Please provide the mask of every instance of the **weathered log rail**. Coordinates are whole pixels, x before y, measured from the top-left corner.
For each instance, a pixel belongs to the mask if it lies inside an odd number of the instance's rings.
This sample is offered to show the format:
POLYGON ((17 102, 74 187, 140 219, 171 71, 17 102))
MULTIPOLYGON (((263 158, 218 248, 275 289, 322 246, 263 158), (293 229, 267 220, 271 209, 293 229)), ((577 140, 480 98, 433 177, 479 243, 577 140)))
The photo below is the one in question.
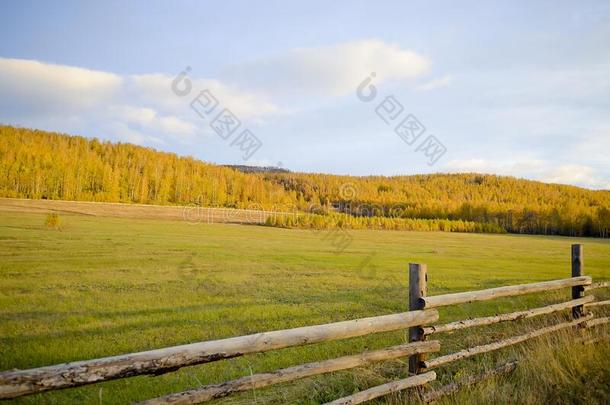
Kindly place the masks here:
MULTIPOLYGON (((593 283, 591 277, 583 275, 583 253, 581 245, 572 245, 571 278, 427 297, 427 265, 413 263, 409 265, 409 312, 282 330, 183 345, 166 348, 24 370, 11 370, 0 373, 0 399, 9 399, 54 390, 79 386, 139 375, 158 375, 186 367, 256 353, 392 331, 409 329, 409 343, 373 351, 305 364, 248 376, 218 384, 213 384, 141 402, 146 405, 169 404, 194 404, 224 397, 236 393, 309 377, 368 365, 377 362, 408 357, 411 376, 374 387, 334 401, 330 404, 356 404, 398 391, 424 385, 436 379, 436 373, 429 370, 463 359, 511 346, 541 336, 562 330, 592 328, 610 323, 610 317, 595 318, 586 310, 610 304, 610 300, 598 301, 591 295, 585 295, 586 291, 610 287, 610 281, 593 283), (426 341, 430 335, 518 320, 556 313, 565 310, 572 310, 572 320, 541 328, 516 336, 428 359, 426 354, 440 351, 440 341, 426 341), (554 290, 571 287, 573 300, 515 312, 455 321, 445 324, 431 325, 439 319, 439 313, 435 308, 554 290)), ((422 399, 426 401, 454 392, 461 386, 475 383, 483 379, 513 370, 517 363, 513 362, 500 368, 450 384, 433 393, 423 394, 422 399)), ((582 342, 593 343, 603 339, 592 337, 582 342)))
POLYGON ((444 386, 438 389, 428 391, 422 394, 421 399, 425 402, 432 402, 437 400, 444 396, 457 392, 463 387, 472 385, 495 376, 504 375, 514 371, 519 361, 512 360, 502 365, 477 375, 463 377, 444 386))
POLYGON ((145 374, 159 374, 175 370, 182 367, 236 357, 247 354, 328 341, 362 336, 374 333, 393 331, 424 323, 432 322, 438 320, 438 311, 415 311, 291 329, 260 333, 246 336, 203 342, 92 360, 75 362, 26 370, 7 371, 0 373, 0 399, 11 398, 50 390, 84 385, 119 378, 145 374))
POLYGON ((610 304, 610 300, 606 300, 604 301, 600 301, 587 303, 584 305, 586 308, 593 307, 609 305, 610 304))
POLYGON ((561 323, 551 326, 535 330, 522 335, 512 337, 502 340, 487 344, 465 349, 458 352, 438 357, 424 362, 423 367, 427 369, 431 369, 439 366, 476 355, 493 351, 523 342, 530 339, 575 326, 586 323, 592 316, 587 316, 571 321, 561 323))
POLYGON ((424 327, 423 331, 425 335, 430 335, 436 333, 449 332, 472 327, 489 325, 498 323, 523 319, 549 314, 572 308, 572 307, 583 304, 587 305, 589 302, 592 306, 595 296, 587 296, 582 298, 565 302, 527 310, 497 315, 493 316, 476 318, 451 322, 447 324, 424 327))
POLYGON ((435 352, 440 350, 440 343, 436 341, 429 341, 425 342, 417 342, 359 354, 295 366, 268 373, 257 374, 218 384, 204 386, 196 389, 170 395, 141 402, 140 405, 182 404, 194 404, 224 397, 237 392, 266 387, 270 385, 282 383, 317 375, 364 366, 376 362, 407 357, 417 353, 435 352))
POLYGON ((587 286, 584 287, 585 291, 589 291, 595 289, 605 288, 610 287, 610 281, 603 281, 605 282, 601 282, 593 283, 587 286))
POLYGON ((441 295, 427 297, 421 298, 424 309, 434 308, 444 306, 490 300, 502 297, 510 297, 527 294, 541 292, 545 292, 570 287, 588 285, 592 283, 591 277, 587 276, 582 276, 558 280, 519 285, 500 287, 483 290, 441 295))
POLYGON ((331 402, 326 405, 349 405, 362 403, 391 393, 423 385, 436 379, 436 373, 433 371, 417 375, 400 380, 391 382, 374 387, 340 399, 331 402))

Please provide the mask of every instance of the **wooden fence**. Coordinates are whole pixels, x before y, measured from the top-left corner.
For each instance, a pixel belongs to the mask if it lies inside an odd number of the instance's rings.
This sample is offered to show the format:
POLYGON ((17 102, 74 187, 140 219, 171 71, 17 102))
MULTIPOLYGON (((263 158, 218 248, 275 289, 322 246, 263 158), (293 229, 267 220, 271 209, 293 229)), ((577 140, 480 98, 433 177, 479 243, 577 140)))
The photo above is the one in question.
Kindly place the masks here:
MULTIPOLYGON (((234 393, 291 381, 321 374, 350 369, 386 360, 409 357, 409 377, 371 388, 347 397, 335 400, 331 404, 357 404, 391 393, 425 384, 436 379, 435 369, 451 362, 507 347, 536 337, 577 326, 584 328, 610 323, 610 317, 595 318, 584 309, 610 304, 610 300, 594 302, 594 296, 585 296, 585 291, 610 286, 609 281, 593 284, 591 277, 584 276, 582 245, 572 245, 572 278, 451 294, 427 296, 427 267, 423 264, 409 264, 409 312, 268 332, 109 357, 24 370, 11 370, 0 373, 0 399, 7 399, 49 391, 139 375, 157 375, 173 371, 183 367, 274 350, 409 328, 409 343, 378 350, 295 366, 266 373, 256 374, 217 384, 203 386, 195 389, 148 400, 142 404, 194 404, 224 397, 234 393), (430 335, 550 314, 569 309, 572 313, 571 320, 491 343, 428 359, 427 354, 439 351, 441 346, 439 340, 427 340, 430 335), (435 308, 560 289, 572 288, 572 300, 542 307, 492 316, 456 321, 444 324, 432 324, 439 320, 439 314, 435 308)), ((479 376, 474 376, 422 394, 422 399, 431 400, 455 391, 463 384, 471 384, 493 375, 510 371, 517 365, 514 361, 479 376)))

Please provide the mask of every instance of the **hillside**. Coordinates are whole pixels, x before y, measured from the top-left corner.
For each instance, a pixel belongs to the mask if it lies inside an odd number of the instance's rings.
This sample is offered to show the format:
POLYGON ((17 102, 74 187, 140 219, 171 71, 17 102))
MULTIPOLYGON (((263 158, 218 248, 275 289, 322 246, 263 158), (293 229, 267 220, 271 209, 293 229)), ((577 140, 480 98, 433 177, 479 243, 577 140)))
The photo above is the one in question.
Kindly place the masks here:
MULTIPOLYGON (((237 170, 130 144, 115 144, 87 138, 0 125, 0 197, 139 203, 166 205, 196 205, 286 211, 313 211, 335 226, 344 226, 347 217, 353 228, 413 229, 404 220, 418 219, 423 224, 444 224, 443 220, 488 224, 483 231, 502 229, 518 233, 608 237, 610 226, 610 191, 594 191, 571 186, 544 183, 500 176, 473 174, 443 174, 385 177, 377 176, 363 177, 273 172, 247 173, 237 170)), ((271 225, 311 226, 312 221, 287 224, 280 218, 271 225)))
POLYGON ((318 174, 266 175, 266 180, 282 184, 286 190, 295 193, 298 201, 312 201, 324 205, 332 205, 336 210, 358 216, 380 216, 434 219, 449 219, 498 224, 508 232, 534 234, 607 237, 610 229, 610 190, 594 191, 571 186, 538 182, 510 177, 471 173, 467 174, 441 174, 385 177, 375 176, 367 177, 333 176, 318 174))

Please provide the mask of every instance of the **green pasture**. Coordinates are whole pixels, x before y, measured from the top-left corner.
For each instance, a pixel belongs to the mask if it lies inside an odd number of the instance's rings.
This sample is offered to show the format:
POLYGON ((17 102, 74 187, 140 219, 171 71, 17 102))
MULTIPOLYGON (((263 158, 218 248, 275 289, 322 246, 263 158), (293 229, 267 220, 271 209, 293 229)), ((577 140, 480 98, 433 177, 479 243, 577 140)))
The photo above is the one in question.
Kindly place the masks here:
MULTIPOLYGON (((433 232, 353 231, 341 236, 328 231, 292 230, 250 225, 194 224, 177 221, 109 218, 81 215, 61 214, 59 230, 45 227, 45 214, 8 212, 0 210, 0 369, 27 368, 265 331, 407 311, 407 270, 409 262, 427 263, 430 295, 570 277, 570 244, 584 243, 585 272, 598 280, 610 278, 610 240, 533 236, 468 234, 433 232)), ((155 377, 143 376, 21 398, 16 403, 82 403, 101 404, 128 403, 263 371, 403 343, 406 337, 403 331, 253 355, 192 367, 155 377)), ((237 395, 218 403, 321 403, 406 374, 405 363, 401 361, 352 372, 342 372, 237 395)), ((440 310, 442 321, 527 308, 533 305, 570 299, 569 288, 556 293, 498 300, 440 310)), ((532 326, 552 322, 544 317, 517 323, 440 336, 444 353, 521 332, 532 326)), ((441 382, 463 368, 476 367, 480 360, 459 363, 438 375, 441 382)), ((485 357, 492 361, 504 355, 500 353, 485 357)))

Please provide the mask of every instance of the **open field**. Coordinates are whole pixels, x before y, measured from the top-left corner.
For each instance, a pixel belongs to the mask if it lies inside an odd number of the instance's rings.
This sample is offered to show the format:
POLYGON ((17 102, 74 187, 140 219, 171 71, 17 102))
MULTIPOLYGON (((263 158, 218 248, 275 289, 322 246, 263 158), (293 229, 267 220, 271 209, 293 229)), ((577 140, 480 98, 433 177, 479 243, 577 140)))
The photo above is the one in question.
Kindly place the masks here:
POLYGON ((181 220, 192 224, 207 223, 228 223, 255 224, 264 223, 268 216, 274 214, 280 214, 267 211, 225 208, 211 208, 197 206, 193 204, 182 206, 166 206, 158 205, 94 202, 78 201, 44 200, 36 200, 5 198, 0 198, 0 206, 4 212, 41 212, 45 213, 54 212, 61 214, 77 214, 93 216, 139 219, 181 220))
MULTIPOLYGON (((97 215, 85 215, 65 206, 60 210, 61 230, 50 230, 43 225, 49 205, 7 203, 4 199, 0 205, 0 369, 26 368, 264 331, 405 311, 407 307, 407 263, 412 262, 428 263, 429 295, 570 277, 570 244, 585 244, 585 272, 597 281, 610 278, 610 240, 531 236, 377 231, 349 231, 353 241, 342 253, 332 246, 325 231, 291 230, 247 225, 191 223, 181 220, 177 213, 171 218, 116 217, 100 206, 97 215)), ((396 332, 256 355, 192 367, 158 377, 139 377, 22 398, 16 403, 126 403, 267 370, 405 342, 405 332, 396 332)), ((405 362, 391 362, 382 366, 319 377, 236 396, 221 403, 317 403, 333 399, 361 388, 405 375, 405 362)), ((441 320, 448 321, 569 299, 569 289, 552 295, 505 299, 441 309, 441 320)), ((442 336, 442 353, 524 331, 532 324, 551 323, 548 319, 536 318, 514 324, 442 336)), ((583 390, 592 402, 608 399, 610 371, 606 368, 590 367, 597 389, 583 390)), ((584 354, 589 361, 609 358, 608 344, 589 347, 584 354)), ((482 359, 459 362, 439 374, 440 381, 462 368, 476 368, 482 359)), ((483 357, 491 362, 519 353, 520 348, 483 357)), ((561 386, 555 388, 559 400, 564 399, 561 386)), ((607 291, 599 291, 599 299, 609 296, 607 291)))

